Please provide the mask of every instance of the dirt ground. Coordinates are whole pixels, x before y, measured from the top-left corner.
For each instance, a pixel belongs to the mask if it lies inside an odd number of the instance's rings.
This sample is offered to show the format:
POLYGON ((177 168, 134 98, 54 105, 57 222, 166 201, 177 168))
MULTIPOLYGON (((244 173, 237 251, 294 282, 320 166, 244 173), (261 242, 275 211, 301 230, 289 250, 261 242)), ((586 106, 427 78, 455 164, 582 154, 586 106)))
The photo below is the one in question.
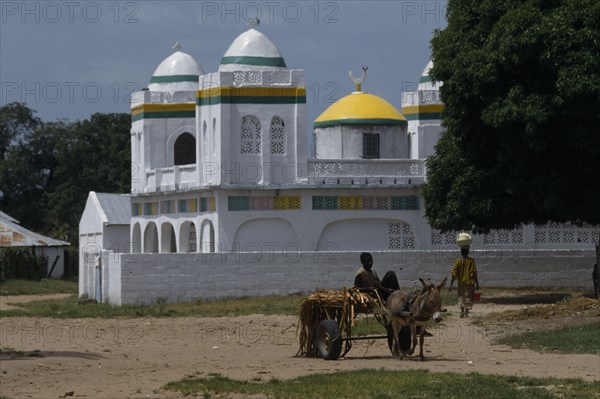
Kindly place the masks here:
MULTIPOLYGON (((0 394, 12 398, 59 398, 69 394, 74 397, 97 398, 177 398, 177 393, 160 390, 164 384, 190 376, 205 376, 215 373, 238 379, 287 379, 302 375, 368 368, 396 370, 411 369, 426 369, 436 372, 474 372, 539 377, 581 378, 590 381, 600 381, 600 355, 564 355, 513 349, 491 343, 498 334, 527 329, 527 324, 498 326, 498 330, 485 331, 472 324, 473 317, 491 312, 523 308, 523 302, 507 300, 499 303, 476 303, 470 318, 460 319, 455 305, 446 306, 450 312, 442 327, 427 329, 435 335, 425 340, 425 363, 415 359, 398 360, 391 357, 385 340, 356 341, 346 357, 335 361, 294 357, 299 346, 296 331, 296 317, 254 315, 234 318, 180 318, 94 319, 4 318, 0 322, 0 394)), ((14 298, 3 297, 1 301, 15 305, 14 298)), ((560 318, 552 324, 564 324, 571 321, 560 318)))

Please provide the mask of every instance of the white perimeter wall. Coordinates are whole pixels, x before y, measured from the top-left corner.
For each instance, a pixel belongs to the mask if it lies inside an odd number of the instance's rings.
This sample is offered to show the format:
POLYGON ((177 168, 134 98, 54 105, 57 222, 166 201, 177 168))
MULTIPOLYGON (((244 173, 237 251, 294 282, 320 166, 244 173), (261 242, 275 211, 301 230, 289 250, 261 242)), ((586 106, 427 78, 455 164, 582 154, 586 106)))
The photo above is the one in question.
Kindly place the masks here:
MULTIPOLYGON (((360 267, 359 252, 249 253, 205 254, 116 254, 105 250, 103 254, 102 301, 114 304, 151 304, 161 297, 172 303, 201 299, 210 300, 219 298, 304 293, 312 292, 317 288, 334 288, 351 287, 356 269, 360 267)), ((595 257, 594 251, 589 250, 533 251, 472 251, 478 266, 481 287, 559 287, 592 288, 591 275, 595 257)), ((412 252, 373 252, 374 266, 381 278, 387 270, 395 270, 402 287, 412 287, 418 284, 418 277, 438 282, 448 275, 458 251, 416 251, 412 252)))

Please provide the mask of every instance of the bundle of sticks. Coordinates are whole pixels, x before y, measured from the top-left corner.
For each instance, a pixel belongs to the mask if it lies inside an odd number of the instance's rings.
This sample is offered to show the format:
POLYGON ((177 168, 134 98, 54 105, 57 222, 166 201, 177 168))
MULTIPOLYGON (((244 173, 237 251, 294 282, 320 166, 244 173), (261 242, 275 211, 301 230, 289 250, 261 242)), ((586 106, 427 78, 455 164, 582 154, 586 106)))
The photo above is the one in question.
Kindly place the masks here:
POLYGON ((339 324, 340 331, 344 331, 350 326, 354 324, 355 316, 355 312, 371 313, 374 309, 382 309, 384 305, 381 299, 375 291, 368 293, 354 288, 348 289, 344 288, 340 290, 325 289, 316 291, 310 295, 303 301, 299 318, 299 325, 300 329, 299 340, 299 349, 296 356, 307 357, 318 357, 316 341, 318 329, 320 322, 327 319, 334 320, 339 324))

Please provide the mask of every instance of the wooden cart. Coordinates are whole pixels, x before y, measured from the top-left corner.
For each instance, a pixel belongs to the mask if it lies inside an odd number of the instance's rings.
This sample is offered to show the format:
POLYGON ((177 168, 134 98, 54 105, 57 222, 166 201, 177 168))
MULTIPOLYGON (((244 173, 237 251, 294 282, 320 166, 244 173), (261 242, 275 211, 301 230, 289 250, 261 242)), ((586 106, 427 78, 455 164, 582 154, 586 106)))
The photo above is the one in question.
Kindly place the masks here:
MULTIPOLYGON (((347 354, 352 346, 352 342, 361 340, 386 339, 391 352, 392 347, 393 335, 390 322, 392 316, 385 307, 385 303, 376 290, 363 290, 354 288, 348 289, 338 290, 318 290, 312 294, 303 302, 300 317, 300 348, 296 356, 313 357, 320 357, 326 360, 335 360, 347 354), (365 314, 373 316, 375 320, 385 328, 386 335, 358 337, 352 335, 352 328, 357 314, 365 314)), ((404 317, 411 317, 410 312, 402 312, 397 316, 404 317)), ((401 335, 401 341, 405 342, 406 338, 401 335)), ((408 343, 410 340, 410 330, 408 330, 408 343)))

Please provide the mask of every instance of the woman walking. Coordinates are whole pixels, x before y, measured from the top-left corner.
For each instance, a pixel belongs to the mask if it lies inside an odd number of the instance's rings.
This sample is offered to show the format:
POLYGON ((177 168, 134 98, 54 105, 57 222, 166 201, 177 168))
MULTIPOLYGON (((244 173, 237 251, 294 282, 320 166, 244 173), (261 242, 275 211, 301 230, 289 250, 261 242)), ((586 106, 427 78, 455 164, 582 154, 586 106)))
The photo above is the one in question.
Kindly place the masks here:
POLYGON ((461 311, 460 318, 468 317, 468 313, 473 305, 473 297, 475 289, 479 290, 479 285, 476 266, 474 258, 468 256, 470 244, 472 243, 472 239, 470 235, 466 233, 462 233, 458 235, 457 244, 461 249, 461 257, 456 259, 450 273, 452 277, 449 288, 450 292, 456 279, 458 283, 458 303, 461 311))

